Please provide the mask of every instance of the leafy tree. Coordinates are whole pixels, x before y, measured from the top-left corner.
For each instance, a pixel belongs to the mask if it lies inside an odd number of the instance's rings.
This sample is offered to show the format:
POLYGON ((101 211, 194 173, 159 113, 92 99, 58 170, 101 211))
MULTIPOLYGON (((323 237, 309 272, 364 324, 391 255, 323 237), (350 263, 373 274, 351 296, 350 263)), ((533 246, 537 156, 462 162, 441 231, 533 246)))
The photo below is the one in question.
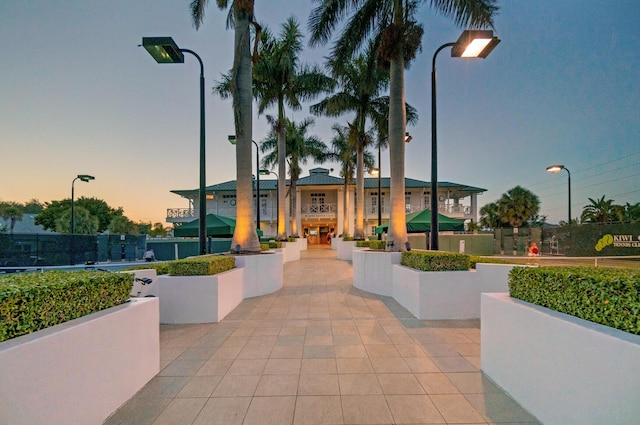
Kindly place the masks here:
MULTIPOLYGON (((100 233, 108 229, 109 225, 114 217, 119 216, 123 216, 123 209, 120 207, 116 209, 109 207, 106 202, 97 198, 91 198, 81 197, 75 201, 74 209, 83 208, 88 211, 91 215, 96 217, 98 221, 98 225, 96 233, 100 233)), ((58 218, 64 214, 66 210, 70 210, 68 216, 70 221, 71 200, 69 198, 59 201, 45 202, 43 211, 35 217, 35 223, 41 225, 46 229, 50 229, 56 231, 58 218)), ((70 224, 65 228, 70 229, 70 224)), ((76 214, 76 222, 78 217, 76 214)))
POLYGON ((0 216, 6 220, 10 220, 10 234, 13 234, 14 229, 16 221, 22 221, 23 211, 20 204, 15 202, 0 202, 0 216))
POLYGON ((127 217, 120 215, 113 217, 108 227, 109 234, 139 234, 139 229, 138 225, 131 221, 127 217))
MULTIPOLYGON (((540 203, 538 196, 534 194, 530 191, 520 186, 516 186, 503 194, 497 203, 501 221, 507 223, 513 228, 517 228, 538 215, 539 211, 540 203)), ((514 254, 517 250, 517 234, 514 230, 514 254)))
POLYGON ((152 237, 160 236, 162 237, 166 237, 167 235, 167 228, 164 227, 161 222, 156 222, 151 229, 151 230, 146 233, 147 234, 152 237))
MULTIPOLYGON (((347 16, 350 16, 332 50, 332 56, 335 61, 345 63, 372 39, 376 47, 378 62, 390 69, 390 93, 388 122, 390 151, 391 201, 391 212, 389 234, 389 239, 395 241, 393 249, 404 250, 407 237, 406 231, 404 169, 406 118, 404 88, 404 70, 415 56, 420 47, 423 28, 415 19, 416 9, 421 0, 322 0, 312 11, 309 21, 311 35, 311 45, 326 44, 339 23, 347 16)), ((497 12, 494 0, 432 0, 430 4, 444 16, 451 17, 458 26, 470 26, 474 28, 493 27, 493 15, 497 12)))
MULTIPOLYGON (((100 233, 99 226, 100 220, 88 210, 81 206, 75 206, 74 209, 75 217, 74 230, 76 234, 83 234, 94 235, 100 233)), ((62 213, 55 218, 55 224, 53 230, 59 233, 70 233, 71 209, 70 207, 62 211, 62 213)))
POLYGON ((43 210, 44 206, 44 205, 34 198, 28 201, 22 206, 22 210, 23 214, 38 214, 43 210))
POLYGON ((584 206, 581 216, 581 223, 611 223, 615 216, 613 200, 609 199, 605 199, 605 194, 599 199, 588 198, 591 204, 584 206))
MULTIPOLYGON (((296 206, 296 183, 299 178, 301 171, 300 164, 306 164, 310 158, 315 162, 323 162, 327 157, 327 147, 323 141, 315 136, 311 136, 307 135, 308 130, 315 124, 313 118, 308 118, 297 124, 291 120, 285 119, 286 148, 285 157, 289 164, 290 187, 289 190, 290 201, 292 205, 296 206)), ((281 156, 280 150, 279 139, 280 134, 276 125, 272 125, 272 130, 267 139, 261 143, 261 150, 269 153, 263 157, 263 164, 269 168, 273 168, 281 156)), ((296 208, 291 208, 292 213, 291 222, 291 231, 294 236, 298 236, 296 208)), ((273 116, 267 116, 268 121, 273 124, 276 120, 273 116)))

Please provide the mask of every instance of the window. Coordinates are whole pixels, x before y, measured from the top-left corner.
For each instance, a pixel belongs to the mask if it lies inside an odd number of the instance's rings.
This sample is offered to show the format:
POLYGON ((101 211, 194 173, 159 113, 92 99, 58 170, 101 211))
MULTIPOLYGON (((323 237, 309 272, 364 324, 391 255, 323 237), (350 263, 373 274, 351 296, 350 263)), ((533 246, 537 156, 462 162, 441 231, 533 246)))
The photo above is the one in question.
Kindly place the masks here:
POLYGON ((411 192, 405 192, 405 212, 407 213, 411 212, 411 192))

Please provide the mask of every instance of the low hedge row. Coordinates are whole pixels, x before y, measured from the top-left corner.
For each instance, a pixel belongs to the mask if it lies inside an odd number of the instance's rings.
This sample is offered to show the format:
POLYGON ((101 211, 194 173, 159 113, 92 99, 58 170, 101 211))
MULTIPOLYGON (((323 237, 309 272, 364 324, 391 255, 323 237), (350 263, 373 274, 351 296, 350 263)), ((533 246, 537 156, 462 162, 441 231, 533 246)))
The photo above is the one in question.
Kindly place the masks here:
POLYGON ((267 242, 260 243, 261 247, 261 251, 267 251, 271 249, 275 249, 282 248, 282 241, 271 241, 267 242))
POLYGON ((159 262, 157 263, 142 263, 138 265, 130 267, 124 270, 130 271, 135 270, 155 269, 157 275, 169 274, 168 266, 168 262, 159 262))
POLYGON ((640 272, 636 270, 618 269, 607 269, 587 267, 542 267, 536 268, 516 267, 509 273, 509 290, 512 297, 590 321, 631 333, 640 335, 640 272))
POLYGON ((403 251, 401 254, 401 264, 408 267, 423 271, 460 271, 469 270, 470 266, 470 258, 468 255, 449 252, 437 251, 417 251, 403 251))
POLYGON ((470 256, 470 265, 472 269, 476 269, 476 264, 478 263, 501 264, 515 264, 506 260, 495 258, 486 257, 474 256, 470 256))
POLYGON ((192 257, 168 262, 168 274, 171 276, 204 276, 217 274, 235 268, 235 257, 231 256, 215 255, 201 255, 203 256, 192 257))
POLYGON ((361 240, 356 242, 356 247, 369 247, 370 249, 377 250, 385 250, 386 246, 386 241, 384 240, 361 240))
POLYGON ((124 303, 130 298, 134 275, 126 273, 113 273, 97 271, 52 271, 41 273, 29 273, 0 277, 0 341, 2 341, 33 332, 124 303))

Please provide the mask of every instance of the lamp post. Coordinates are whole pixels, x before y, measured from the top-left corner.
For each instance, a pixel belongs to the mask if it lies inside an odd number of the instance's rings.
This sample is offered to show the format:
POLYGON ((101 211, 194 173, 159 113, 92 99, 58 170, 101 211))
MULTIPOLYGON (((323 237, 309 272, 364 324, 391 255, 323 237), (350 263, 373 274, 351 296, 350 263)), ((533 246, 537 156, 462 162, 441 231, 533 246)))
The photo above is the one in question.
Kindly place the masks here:
POLYGON ((95 179, 94 176, 83 174, 81 174, 72 180, 71 203, 71 209, 70 232, 70 265, 75 265, 74 252, 74 244, 75 222, 74 194, 74 185, 76 180, 80 180, 84 182, 88 182, 95 179))
MULTIPOLYGON (((260 223, 261 219, 260 212, 260 173, 264 170, 260 170, 259 166, 259 148, 256 142, 252 140, 252 142, 256 148, 256 195, 257 199, 256 204, 256 213, 257 229, 260 230, 260 223)), ((229 135, 228 138, 229 142, 233 145, 236 145, 236 135, 229 135)))
POLYGON ((276 219, 277 217, 276 224, 276 229, 278 229, 279 221, 279 199, 278 182, 279 178, 277 173, 266 169, 260 169, 258 175, 265 175, 272 174, 276 176, 276 219))
POLYGON ((198 61, 200 66, 200 165, 199 188, 199 249, 200 255, 206 254, 206 179, 205 156, 205 110, 204 87, 204 70, 203 63, 199 55, 192 50, 179 48, 171 37, 143 37, 142 45, 158 63, 184 63, 184 53, 192 54, 198 61))
POLYGON ((71 214, 70 233, 73 234, 75 233, 75 222, 74 199, 74 185, 76 180, 80 180, 84 182, 88 182, 95 179, 94 176, 82 174, 83 175, 77 175, 77 177, 73 179, 72 183, 71 200, 71 214))
POLYGON ((551 165, 546 168, 546 171, 553 173, 557 173, 564 169, 568 174, 568 223, 570 226, 572 220, 571 207, 571 175, 569 169, 562 165, 551 165))
POLYGON ((431 157, 431 205, 430 250, 439 250, 438 229, 437 159, 436 92, 436 58, 438 53, 442 50, 448 47, 452 47, 451 52, 451 57, 474 58, 486 58, 501 40, 493 36, 493 31, 489 30, 465 30, 456 42, 452 42, 444 44, 437 49, 433 55, 432 66, 431 84, 432 92, 432 112, 431 116, 432 132, 431 157))

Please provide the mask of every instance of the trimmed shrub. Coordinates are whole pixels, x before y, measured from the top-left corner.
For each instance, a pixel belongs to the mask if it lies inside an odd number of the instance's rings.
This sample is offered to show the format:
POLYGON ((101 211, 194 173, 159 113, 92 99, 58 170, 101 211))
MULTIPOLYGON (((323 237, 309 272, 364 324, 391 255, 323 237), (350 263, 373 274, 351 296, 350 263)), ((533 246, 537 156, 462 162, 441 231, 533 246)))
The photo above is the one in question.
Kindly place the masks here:
POLYGON ((475 256, 470 256, 470 265, 472 269, 476 269, 476 265, 477 263, 500 264, 517 264, 506 260, 495 258, 475 256))
POLYGON ((134 275, 125 273, 113 273, 97 271, 52 271, 41 273, 29 273, 0 277, 0 342, 5 340, 46 328, 105 309, 125 303, 130 297, 134 275))
POLYGON ((542 267, 534 268, 516 267, 509 273, 509 292, 512 297, 590 321, 631 333, 640 335, 640 271, 628 269, 607 269, 588 267, 542 267))
POLYGON ((401 254, 401 264, 408 267, 423 271, 458 271, 469 270, 470 266, 470 259, 468 255, 449 252, 433 251, 403 251, 401 254))
POLYGON ((235 268, 235 257, 231 256, 211 255, 204 255, 202 256, 192 257, 185 259, 172 261, 168 262, 168 271, 170 276, 204 276, 217 274, 235 268))
POLYGON ((356 247, 361 247, 359 248, 366 247, 370 247, 370 245, 369 240, 358 240, 360 241, 356 241, 356 247))
POLYGON ((356 247, 368 247, 373 250, 385 250, 386 246, 386 241, 382 240, 376 240, 378 239, 374 240, 362 240, 356 241, 356 247))
POLYGON ((268 241, 270 242, 262 243, 260 244, 261 248, 261 251, 267 251, 271 249, 283 248, 282 247, 282 241, 268 241))
POLYGON ((142 263, 138 265, 127 268, 126 271, 143 270, 151 269, 155 269, 157 274, 158 275, 169 274, 168 266, 168 262, 159 262, 157 263, 142 263))
POLYGON ((345 241, 352 241, 355 239, 351 236, 343 236, 342 240, 345 241))

